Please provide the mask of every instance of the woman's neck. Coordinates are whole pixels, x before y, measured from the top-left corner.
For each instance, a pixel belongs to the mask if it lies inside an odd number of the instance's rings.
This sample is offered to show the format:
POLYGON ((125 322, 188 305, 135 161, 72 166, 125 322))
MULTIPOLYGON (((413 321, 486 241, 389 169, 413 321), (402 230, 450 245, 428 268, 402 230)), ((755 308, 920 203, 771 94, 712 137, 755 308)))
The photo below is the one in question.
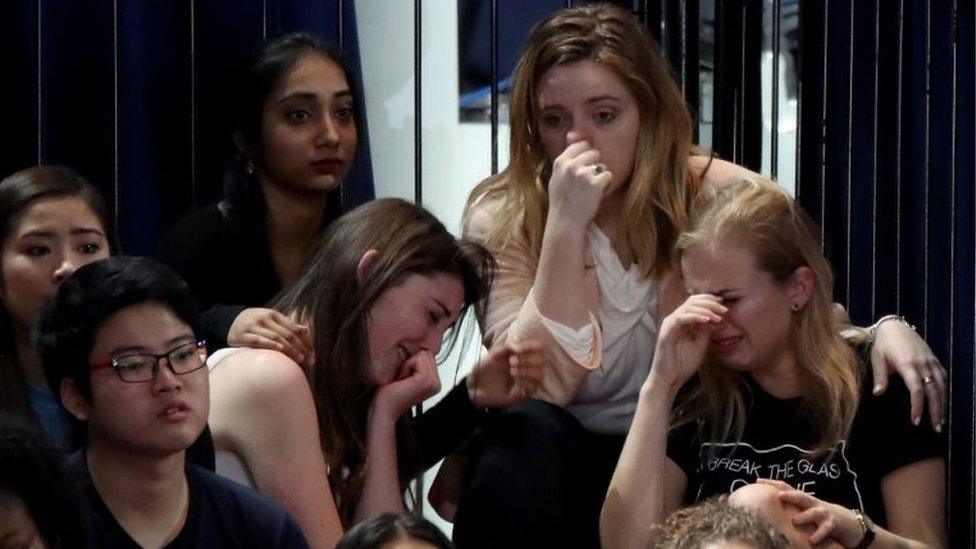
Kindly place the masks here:
POLYGON ((185 450, 164 458, 136 454, 130 450, 111 447, 95 442, 87 450, 88 466, 95 488, 115 519, 132 538, 143 546, 163 546, 177 536, 185 523, 189 505, 189 490, 185 469, 185 450))
POLYGON ((272 260, 282 282, 286 285, 296 278, 307 260, 313 253, 321 237, 327 202, 326 194, 313 197, 306 194, 291 193, 277 185, 262 182, 268 213, 267 228, 272 260))
POLYGON ((794 398, 803 395, 803 382, 799 365, 794 352, 788 351, 778 360, 769 366, 758 368, 750 372, 751 376, 764 391, 779 399, 794 398))

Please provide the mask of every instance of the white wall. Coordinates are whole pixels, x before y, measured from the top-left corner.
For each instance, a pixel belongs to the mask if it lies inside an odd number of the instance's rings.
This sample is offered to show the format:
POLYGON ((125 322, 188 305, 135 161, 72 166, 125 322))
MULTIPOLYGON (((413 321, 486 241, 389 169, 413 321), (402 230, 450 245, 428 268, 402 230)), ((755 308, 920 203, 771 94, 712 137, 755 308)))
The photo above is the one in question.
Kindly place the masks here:
MULTIPOLYGON (((421 123, 423 204, 442 220, 449 229, 459 235, 463 207, 469 193, 476 183, 490 175, 490 125, 458 122, 458 86, 457 5, 455 0, 423 0, 421 7, 421 123)), ((412 200, 414 196, 415 155, 414 136, 416 120, 414 67, 413 0, 356 0, 357 16, 371 148, 377 197, 394 196, 412 200)), ((441 364, 442 393, 425 404, 430 407, 477 361, 481 349, 480 334, 475 330, 464 357, 459 356, 460 347, 441 364), (459 376, 456 370, 459 364, 462 370, 459 376)), ((507 163, 508 126, 499 127, 500 167, 507 163)), ((425 514, 450 534, 450 524, 442 521, 427 507, 425 514)), ((425 476, 426 488, 433 479, 435 470, 425 476)))

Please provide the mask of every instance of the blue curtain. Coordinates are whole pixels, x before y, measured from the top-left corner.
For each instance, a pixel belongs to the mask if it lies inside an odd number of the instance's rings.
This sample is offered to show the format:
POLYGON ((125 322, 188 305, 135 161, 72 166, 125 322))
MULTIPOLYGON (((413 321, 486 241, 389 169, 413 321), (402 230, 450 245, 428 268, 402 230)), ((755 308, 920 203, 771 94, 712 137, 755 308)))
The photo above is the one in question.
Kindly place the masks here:
MULTIPOLYGON (((0 67, 8 79, 1 93, 9 116, 0 146, 0 175, 40 163, 68 165, 80 171, 101 189, 113 208, 124 251, 133 254, 152 254, 159 235, 192 204, 210 202, 221 193, 223 162, 229 145, 227 129, 238 71, 249 53, 263 38, 283 31, 308 30, 339 46, 361 81, 354 1, 350 0, 194 0, 178 2, 168 0, 12 0, 0 8, 0 67)), ((367 136, 343 190, 343 206, 350 208, 373 197, 372 173, 367 136)))
POLYGON ((912 320, 951 374, 950 475, 949 491, 951 546, 971 545, 976 539, 973 522, 973 395, 976 222, 974 215, 974 42, 972 1, 801 0, 801 110, 798 195, 805 207, 819 220, 836 277, 836 295, 846 303, 855 322, 864 324, 885 313, 899 312, 912 320))

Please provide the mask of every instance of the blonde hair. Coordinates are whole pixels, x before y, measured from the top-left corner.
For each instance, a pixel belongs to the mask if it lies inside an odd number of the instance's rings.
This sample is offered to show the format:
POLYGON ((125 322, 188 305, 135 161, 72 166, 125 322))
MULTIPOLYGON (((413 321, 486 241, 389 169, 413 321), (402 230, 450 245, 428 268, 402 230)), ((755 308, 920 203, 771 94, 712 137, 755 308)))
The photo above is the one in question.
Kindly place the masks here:
MULTIPOLYGON (((806 389, 802 399, 802 408, 819 432, 812 451, 821 452, 830 451, 848 433, 857 409, 860 391, 861 369, 853 350, 841 337, 833 315, 832 295, 833 277, 815 230, 815 225, 794 200, 774 182, 758 178, 750 178, 733 183, 719 191, 696 211, 690 228, 677 239, 676 250, 678 254, 691 248, 716 242, 720 238, 735 238, 749 247, 755 255, 758 268, 771 274, 777 283, 786 283, 799 267, 810 267, 816 280, 808 302, 794 314, 790 334, 806 389)), ((730 436, 741 437, 745 422, 745 401, 740 373, 707 360, 700 371, 698 385, 691 389, 676 409, 673 422, 675 426, 701 419, 711 426, 710 440, 714 441, 729 440, 730 436)))
POLYGON ((512 235, 513 230, 522 231, 534 256, 539 257, 548 205, 548 179, 552 166, 536 130, 537 84, 543 74, 552 67, 592 59, 613 71, 636 98, 640 114, 640 124, 635 149, 635 160, 630 184, 626 188, 622 216, 624 241, 644 276, 660 275, 671 267, 671 252, 675 239, 685 225, 692 202, 698 191, 698 177, 693 176, 687 163, 693 151, 693 124, 684 99, 654 41, 646 29, 631 12, 610 4, 593 4, 561 10, 534 27, 514 73, 510 110, 510 165, 501 173, 480 183, 471 193, 467 209, 482 197, 501 196, 503 200, 488 236, 489 242, 503 246, 512 235))

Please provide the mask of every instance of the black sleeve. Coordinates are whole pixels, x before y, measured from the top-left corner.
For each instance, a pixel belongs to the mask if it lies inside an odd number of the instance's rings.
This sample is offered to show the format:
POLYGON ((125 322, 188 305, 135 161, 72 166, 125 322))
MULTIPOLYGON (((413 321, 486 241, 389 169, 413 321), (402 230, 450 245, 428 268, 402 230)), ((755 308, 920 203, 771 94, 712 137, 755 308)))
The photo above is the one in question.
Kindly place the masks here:
POLYGON ((917 427, 910 421, 910 395, 899 375, 891 375, 887 391, 879 396, 871 395, 869 387, 865 389, 861 405, 865 423, 860 427, 865 439, 864 447, 870 451, 871 461, 880 478, 900 468, 929 458, 944 457, 946 453, 945 438, 933 430, 926 415, 917 427))
POLYGON ((220 268, 229 261, 224 255, 228 248, 223 217, 215 204, 204 208, 193 210, 171 228, 161 240, 157 258, 178 273, 188 284, 201 311, 200 322, 201 335, 207 340, 208 351, 212 351, 227 346, 228 332, 235 318, 246 307, 239 305, 224 305, 215 303, 214 297, 219 287, 225 285, 228 274, 220 268))
POLYGON ((466 378, 465 378, 440 401, 429 410, 418 416, 411 419, 411 428, 419 448, 423 470, 430 468, 441 459, 457 450, 461 445, 481 424, 483 413, 475 407, 470 400, 467 388, 466 378))
POLYGON ((214 305, 200 314, 200 329, 203 336, 206 340, 208 352, 212 353, 216 350, 228 346, 227 339, 231 326, 236 318, 246 307, 238 305, 214 305))

